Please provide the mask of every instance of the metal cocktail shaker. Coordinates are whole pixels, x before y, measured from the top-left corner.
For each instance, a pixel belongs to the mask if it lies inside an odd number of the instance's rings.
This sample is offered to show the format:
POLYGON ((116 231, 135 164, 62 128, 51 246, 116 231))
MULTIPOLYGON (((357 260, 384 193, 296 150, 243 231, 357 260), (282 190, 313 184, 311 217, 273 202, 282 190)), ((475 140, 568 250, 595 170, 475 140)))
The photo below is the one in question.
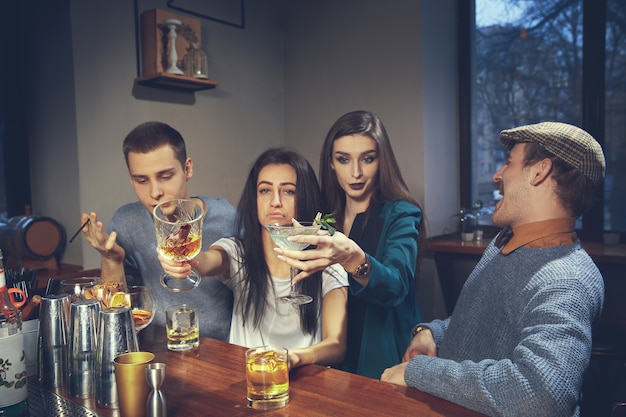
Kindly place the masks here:
POLYGON ((47 388, 55 388, 65 386, 68 372, 68 347, 67 343, 68 331, 69 311, 70 303, 69 294, 58 294, 56 295, 47 295, 42 297, 40 309, 38 344, 38 379, 41 385, 47 388))
POLYGON ((97 405, 108 408, 118 408, 117 386, 115 380, 114 358, 122 353, 138 351, 138 343, 131 311, 127 306, 106 308, 100 311, 99 320, 96 362, 96 395, 97 405))
POLYGON ((100 301, 95 299, 90 300, 78 300, 71 303, 70 312, 69 371, 69 376, 68 393, 73 396, 83 398, 95 397, 97 339, 97 331, 100 309, 100 301))

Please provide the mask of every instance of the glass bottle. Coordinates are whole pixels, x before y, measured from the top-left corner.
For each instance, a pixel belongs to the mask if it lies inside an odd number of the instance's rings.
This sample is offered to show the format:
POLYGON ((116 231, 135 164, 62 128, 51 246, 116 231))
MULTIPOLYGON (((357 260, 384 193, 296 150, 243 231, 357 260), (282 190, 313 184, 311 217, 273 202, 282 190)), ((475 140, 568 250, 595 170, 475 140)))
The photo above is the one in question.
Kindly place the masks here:
POLYGON ((186 55, 184 58, 184 67, 186 76, 195 78, 208 79, 208 64, 207 55, 200 48, 200 44, 197 42, 193 42, 186 55))
POLYGON ((478 241, 482 240, 484 231, 483 233, 482 225, 484 220, 487 220, 482 216, 485 214, 484 211, 483 202, 480 200, 476 200, 473 205, 472 211, 475 217, 475 234, 474 238, 478 241))
MULTIPOLYGON (((15 417, 28 415, 28 397, 27 376, 22 328, 21 312, 11 299, 12 292, 7 289, 5 273, 3 263, 2 251, 0 249, 0 414, 4 417, 15 417)), ((23 304, 24 300, 19 304, 23 304)))
POLYGON ((464 241, 470 241, 474 239, 474 235, 476 222, 476 217, 470 212, 464 209, 461 209, 460 216, 459 221, 460 219, 460 224, 459 228, 461 233, 461 239, 464 241))

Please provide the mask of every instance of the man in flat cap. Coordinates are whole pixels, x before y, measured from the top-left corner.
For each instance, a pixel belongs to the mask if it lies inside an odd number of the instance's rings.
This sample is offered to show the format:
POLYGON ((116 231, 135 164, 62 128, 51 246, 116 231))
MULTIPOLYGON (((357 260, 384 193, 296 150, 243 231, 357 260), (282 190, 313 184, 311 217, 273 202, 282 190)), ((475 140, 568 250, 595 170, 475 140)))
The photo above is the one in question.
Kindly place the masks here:
POLYGON ((604 297, 603 279, 595 264, 582 248, 575 231, 575 220, 591 205, 595 187, 602 184, 606 162, 600 145, 585 130, 563 123, 545 122, 502 131, 499 137, 509 151, 506 163, 492 177, 502 195, 492 218, 493 224, 504 229, 490 243, 481 259, 467 280, 452 315, 448 319, 417 324, 402 363, 384 371, 381 380, 418 389, 490 416, 579 416, 583 375, 589 363, 592 345, 591 328, 600 315, 604 297))

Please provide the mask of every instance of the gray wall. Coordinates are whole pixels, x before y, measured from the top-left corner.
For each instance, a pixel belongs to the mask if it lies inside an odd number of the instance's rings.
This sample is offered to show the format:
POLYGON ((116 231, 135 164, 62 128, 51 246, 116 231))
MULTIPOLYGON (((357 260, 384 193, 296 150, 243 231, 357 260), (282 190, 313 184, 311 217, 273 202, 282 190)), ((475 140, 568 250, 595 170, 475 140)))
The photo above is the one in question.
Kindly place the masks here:
MULTIPOLYGON (((53 25, 41 41, 42 69, 33 80, 35 101, 30 133, 34 212, 61 220, 70 234, 78 226, 81 212, 96 211, 106 225, 117 207, 134 199, 121 151, 122 138, 136 125, 147 120, 161 120, 180 130, 188 144, 188 150, 195 163, 195 173, 190 185, 191 193, 224 197, 236 205, 250 162, 266 147, 285 144, 303 153, 317 168, 319 149, 326 131, 336 118, 349 110, 366 109, 379 113, 387 127, 404 176, 414 196, 424 204, 429 235, 439 235, 458 206, 458 171, 455 24, 454 0, 292 0, 246 0, 246 26, 243 30, 203 19, 203 49, 208 53, 210 77, 222 83, 216 89, 192 93, 161 90, 137 85, 134 14, 132 1, 85 2, 80 0, 58 0, 53 25)), ((440 315, 441 307, 438 283, 432 264, 426 260, 419 289, 426 316, 440 315)), ((68 245, 62 262, 98 268, 99 255, 82 239, 68 245)), ((140 0, 140 9, 166 8, 165 1, 140 0)), ((213 1, 211 6, 218 16, 226 1, 213 1)))

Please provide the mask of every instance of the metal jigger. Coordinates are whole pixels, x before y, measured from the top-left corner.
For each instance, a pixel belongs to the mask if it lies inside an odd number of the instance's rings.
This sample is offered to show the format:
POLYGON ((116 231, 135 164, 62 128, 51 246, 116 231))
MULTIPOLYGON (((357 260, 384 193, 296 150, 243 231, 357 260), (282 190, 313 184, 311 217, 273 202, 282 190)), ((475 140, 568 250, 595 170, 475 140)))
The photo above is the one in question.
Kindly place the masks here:
POLYGON ((148 397, 146 409, 148 417, 167 417, 167 412, 166 401, 164 396, 160 389, 160 388, 165 378, 166 363, 151 363, 146 366, 146 377, 148 384, 152 390, 148 397))

